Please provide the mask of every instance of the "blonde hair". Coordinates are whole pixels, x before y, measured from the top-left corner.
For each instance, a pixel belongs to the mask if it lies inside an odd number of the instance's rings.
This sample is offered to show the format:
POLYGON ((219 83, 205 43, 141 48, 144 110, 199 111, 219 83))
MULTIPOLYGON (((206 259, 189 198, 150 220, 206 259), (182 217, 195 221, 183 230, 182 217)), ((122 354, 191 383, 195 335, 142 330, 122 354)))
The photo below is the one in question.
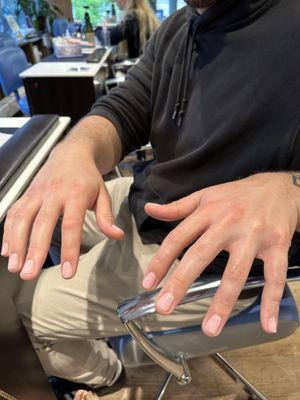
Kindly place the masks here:
MULTIPOLYGON (((151 35, 159 26, 159 22, 151 5, 150 5, 148 0, 127 0, 124 9, 124 14, 131 13, 135 15, 138 21, 139 25, 139 39, 140 49, 142 49, 147 41, 151 35)), ((121 44, 121 53, 127 53, 128 51, 127 45, 127 41, 123 41, 121 44)))
POLYGON ((159 22, 151 6, 147 0, 127 0, 125 7, 126 12, 134 12, 137 18, 139 23, 140 41, 140 47, 142 48, 151 35, 159 26, 159 22))

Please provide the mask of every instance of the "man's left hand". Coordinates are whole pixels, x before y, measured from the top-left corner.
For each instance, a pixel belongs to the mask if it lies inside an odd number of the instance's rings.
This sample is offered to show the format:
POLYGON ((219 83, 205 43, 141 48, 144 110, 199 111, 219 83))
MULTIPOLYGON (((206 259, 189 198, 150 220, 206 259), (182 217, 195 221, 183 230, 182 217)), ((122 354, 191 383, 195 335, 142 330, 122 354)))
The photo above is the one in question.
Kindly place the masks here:
POLYGON ((170 221, 182 220, 177 227, 168 234, 148 266, 143 283, 145 289, 152 289, 160 283, 174 261, 187 246, 191 245, 159 293, 156 300, 156 310, 162 314, 170 314, 174 309, 194 281, 222 250, 226 250, 230 255, 219 287, 203 320, 202 329, 208 336, 216 336, 221 332, 246 281, 255 257, 264 262, 265 285, 263 291, 261 307, 261 321, 263 329, 269 333, 275 333, 277 329, 279 307, 285 284, 288 264, 288 252, 294 232, 299 229, 300 189, 293 184, 293 176, 289 173, 261 173, 236 181, 210 187, 196 192, 177 201, 164 205, 148 203, 145 207, 147 214, 156 219, 170 221))

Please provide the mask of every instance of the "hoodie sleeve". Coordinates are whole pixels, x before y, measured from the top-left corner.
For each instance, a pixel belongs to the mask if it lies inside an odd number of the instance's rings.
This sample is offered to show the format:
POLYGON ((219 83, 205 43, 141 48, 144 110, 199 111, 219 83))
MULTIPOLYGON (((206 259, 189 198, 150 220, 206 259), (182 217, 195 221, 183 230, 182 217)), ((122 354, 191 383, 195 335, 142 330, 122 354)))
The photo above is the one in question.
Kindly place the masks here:
POLYGON ((88 115, 97 115, 102 116, 110 120, 115 126, 121 139, 123 151, 123 156, 138 148, 148 143, 150 134, 151 122, 151 96, 152 74, 154 59, 156 34, 155 33, 145 46, 144 54, 138 64, 129 69, 125 82, 109 92, 109 94, 99 99, 93 106, 88 115))

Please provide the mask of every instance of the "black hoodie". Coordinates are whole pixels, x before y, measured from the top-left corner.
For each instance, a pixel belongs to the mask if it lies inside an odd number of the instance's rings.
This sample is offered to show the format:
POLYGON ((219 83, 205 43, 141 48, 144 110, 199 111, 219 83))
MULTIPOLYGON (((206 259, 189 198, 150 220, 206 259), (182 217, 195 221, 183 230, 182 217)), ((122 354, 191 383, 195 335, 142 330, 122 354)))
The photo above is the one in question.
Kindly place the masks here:
POLYGON ((122 141, 124 155, 150 141, 154 149, 156 161, 137 170, 130 194, 130 206, 141 234, 158 243, 174 225, 151 220, 144 212, 144 205, 147 201, 165 203, 178 199, 202 188, 242 178, 259 172, 272 171, 300 170, 300 0, 220 0, 217 4, 201 15, 186 7, 175 13, 166 20, 146 45, 145 53, 138 65, 130 70, 126 82, 94 105, 91 114, 104 116, 114 123, 122 141))

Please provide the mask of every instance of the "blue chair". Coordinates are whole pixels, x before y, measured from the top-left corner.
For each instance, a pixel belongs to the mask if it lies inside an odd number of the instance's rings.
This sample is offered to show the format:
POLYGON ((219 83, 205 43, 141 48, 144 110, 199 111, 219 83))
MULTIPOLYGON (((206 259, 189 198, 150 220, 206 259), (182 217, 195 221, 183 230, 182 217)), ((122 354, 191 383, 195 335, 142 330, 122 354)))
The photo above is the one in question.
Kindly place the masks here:
POLYGON ((5 47, 17 47, 18 45, 17 41, 11 36, 5 33, 1 32, 0 33, 0 49, 4 48, 5 47))
POLYGON ((55 37, 62 36, 66 35, 66 32, 68 27, 68 23, 67 19, 63 18, 56 18, 55 20, 54 18, 52 29, 54 38, 55 37))
POLYGON ((30 66, 23 51, 18 47, 5 47, 0 50, 0 83, 3 91, 6 96, 11 95, 9 94, 14 93, 20 109, 25 116, 29 116, 30 112, 29 107, 26 96, 20 97, 18 89, 23 86, 23 82, 19 75, 19 74, 25 70, 30 66))
MULTIPOLYGON (((167 388, 173 376, 177 378, 179 384, 184 385, 191 382, 191 377, 188 365, 188 360, 195 357, 210 356, 231 378, 242 384, 250 399, 266 400, 265 396, 248 382, 219 352, 270 342, 281 339, 290 335, 299 327, 299 316, 296 304, 290 289, 286 285, 280 306, 278 332, 272 335, 265 334, 260 325, 260 305, 262 289, 264 282, 264 277, 249 277, 244 287, 243 293, 251 290, 251 300, 253 296, 253 303, 238 314, 230 318, 220 335, 214 338, 210 338, 204 335, 199 325, 148 333, 143 329, 140 319, 155 313, 154 301, 159 289, 135 297, 124 301, 118 306, 118 316, 131 335, 109 338, 110 343, 125 366, 133 367, 146 365, 153 361, 168 371, 155 396, 155 400, 161 400, 164 396, 167 388)), ((213 296, 220 284, 220 278, 211 276, 206 278, 201 277, 190 287, 180 304, 184 304, 213 296)), ((287 281, 293 281, 300 280, 300 267, 291 267, 288 272, 287 281)))
POLYGON ((67 28, 71 36, 75 36, 74 35, 81 32, 81 23, 76 22, 72 22, 68 24, 67 28))

